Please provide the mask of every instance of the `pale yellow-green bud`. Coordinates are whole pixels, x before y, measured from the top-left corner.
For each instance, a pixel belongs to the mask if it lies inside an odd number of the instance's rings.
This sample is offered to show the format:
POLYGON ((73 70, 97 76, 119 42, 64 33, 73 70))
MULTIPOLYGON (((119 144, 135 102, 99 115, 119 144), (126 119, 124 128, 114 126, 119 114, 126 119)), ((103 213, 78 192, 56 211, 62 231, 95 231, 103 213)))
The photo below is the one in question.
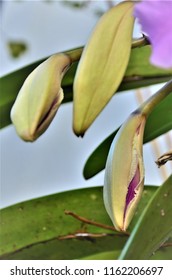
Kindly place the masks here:
POLYGON ((104 194, 104 201, 106 209, 115 227, 119 231, 126 231, 134 214, 142 193, 144 184, 144 167, 142 154, 143 134, 146 120, 145 116, 138 111, 135 111, 122 126, 118 132, 111 146, 107 160, 105 171, 104 194))
POLYGON ((60 54, 56 54, 52 56, 42 63, 30 73, 20 90, 20 91, 14 104, 11 111, 11 119, 14 125, 18 135, 25 141, 34 141, 47 129, 55 115, 63 99, 63 91, 61 87, 61 81, 64 75, 71 64, 71 60, 69 56, 62 53, 60 54))
MULTIPOLYGON (((165 98, 172 93, 172 79, 164 85, 164 86, 141 105, 137 110, 133 112, 119 130, 111 145, 106 164, 105 171, 104 194, 104 201, 106 209, 116 229, 120 231, 125 231, 129 225, 139 202, 142 194, 144 183, 144 168, 142 152, 143 141, 143 137, 146 120, 149 115, 156 106, 165 98)), ((172 157, 170 152, 159 159, 164 162, 164 163, 172 157)))
POLYGON ((133 2, 128 2, 126 1, 115 6, 107 12, 101 17, 85 47, 78 66, 74 82, 74 105, 73 128, 76 135, 83 135, 88 128, 110 100, 118 88, 122 80, 127 67, 130 55, 132 42, 132 34, 134 21, 133 12, 133 2))

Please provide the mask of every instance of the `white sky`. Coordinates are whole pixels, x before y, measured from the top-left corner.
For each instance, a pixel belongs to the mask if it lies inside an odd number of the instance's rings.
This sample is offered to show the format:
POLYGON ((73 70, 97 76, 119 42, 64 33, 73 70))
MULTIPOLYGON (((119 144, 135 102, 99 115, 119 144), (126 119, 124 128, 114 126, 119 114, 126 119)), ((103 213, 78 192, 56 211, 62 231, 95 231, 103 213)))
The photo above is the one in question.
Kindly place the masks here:
MULTIPOLYGON (((34 143, 26 143, 18 138, 12 125, 0 131, 1 143, 1 197, 0 206, 2 207, 35 197, 37 197, 70 189, 80 188, 90 186, 103 185, 103 179, 104 171, 87 181, 82 177, 82 172, 85 161, 93 150, 100 142, 120 125, 126 118, 138 105, 134 91, 116 95, 88 131, 83 139, 79 139, 72 133, 72 103, 61 106, 55 118, 47 132, 34 143)), ((1 25, 1 74, 7 73, 33 61, 56 52, 65 50, 83 45, 86 41, 97 19, 92 9, 94 5, 100 5, 100 3, 95 3, 86 10, 75 10, 63 5, 58 1, 51 3, 32 1, 4 1, 1 25), (17 60, 11 59, 6 48, 6 44, 8 40, 21 40, 28 42, 29 50, 17 60)), ((151 144, 144 145, 144 153, 146 172, 146 183, 153 184, 160 184, 163 179, 161 175, 161 171, 157 168, 154 162, 157 157, 153 152, 151 144)), ((160 153, 166 152, 170 148, 161 136, 158 142, 161 144, 160 153)), ((166 168, 167 175, 172 170, 169 164, 166 168)), ((142 94, 146 96, 146 91, 142 94)))

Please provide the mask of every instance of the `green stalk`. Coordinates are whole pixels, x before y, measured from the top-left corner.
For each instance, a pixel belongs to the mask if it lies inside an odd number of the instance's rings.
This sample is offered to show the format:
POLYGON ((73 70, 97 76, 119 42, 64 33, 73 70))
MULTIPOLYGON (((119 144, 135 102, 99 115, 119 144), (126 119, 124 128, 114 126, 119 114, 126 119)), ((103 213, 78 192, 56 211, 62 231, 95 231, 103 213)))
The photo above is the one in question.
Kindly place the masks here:
POLYGON ((65 54, 69 56, 71 60, 72 63, 75 62, 79 61, 80 58, 83 50, 85 48, 81 47, 70 51, 65 52, 65 54))
POLYGON ((139 107, 139 111, 145 115, 147 117, 152 111, 156 105, 157 105, 166 97, 171 93, 172 93, 172 79, 168 82, 159 90, 147 100, 139 107))

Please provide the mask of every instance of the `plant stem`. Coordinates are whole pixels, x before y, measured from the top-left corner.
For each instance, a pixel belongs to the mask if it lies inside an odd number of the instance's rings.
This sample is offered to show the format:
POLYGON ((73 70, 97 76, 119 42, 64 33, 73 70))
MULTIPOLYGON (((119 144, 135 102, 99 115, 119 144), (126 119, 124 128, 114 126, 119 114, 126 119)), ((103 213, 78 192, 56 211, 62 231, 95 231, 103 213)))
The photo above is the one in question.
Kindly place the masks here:
POLYGON ((160 157, 159 157, 155 163, 159 166, 157 167, 160 167, 165 164, 167 164, 165 163, 171 160, 172 162, 172 151, 168 151, 170 152, 164 154, 160 157))
POLYGON ((133 40, 132 44, 132 48, 142 47, 148 45, 150 45, 150 43, 147 37, 143 35, 143 37, 136 39, 133 40))
POLYGON ((65 54, 67 54, 70 58, 73 64, 73 62, 75 62, 79 61, 80 58, 83 50, 85 48, 82 47, 78 47, 80 48, 74 49, 70 51, 65 52, 65 54))
POLYGON ((66 215, 70 215, 78 220, 83 222, 97 227, 101 227, 102 228, 111 230, 117 232, 119 234, 125 236, 123 235, 127 235, 128 237, 129 233, 125 232, 126 233, 120 232, 120 233, 112 226, 107 225, 96 222, 93 221, 85 218, 78 215, 73 212, 69 211, 66 210, 65 213, 66 215))
POLYGON ((146 117, 151 113, 154 108, 155 107, 166 97, 171 93, 172 93, 172 79, 168 82, 159 90, 147 100, 139 107, 139 111, 145 115, 146 117))
POLYGON ((165 243, 159 248, 171 247, 172 245, 172 243, 165 243))
POLYGON ((110 236, 115 236, 113 237, 119 236, 123 236, 123 237, 126 235, 122 235, 119 233, 120 234, 114 233, 98 233, 82 232, 76 232, 78 233, 67 234, 69 235, 59 236, 58 238, 59 240, 74 239, 85 239, 100 238, 110 236))

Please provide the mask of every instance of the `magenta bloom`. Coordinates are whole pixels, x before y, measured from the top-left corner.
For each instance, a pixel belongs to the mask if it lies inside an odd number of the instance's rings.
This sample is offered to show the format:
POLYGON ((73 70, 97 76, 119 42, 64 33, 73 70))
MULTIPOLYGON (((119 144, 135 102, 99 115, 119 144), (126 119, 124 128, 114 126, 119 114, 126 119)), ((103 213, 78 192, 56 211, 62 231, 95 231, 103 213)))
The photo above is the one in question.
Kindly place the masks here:
POLYGON ((135 3, 134 15, 139 21, 142 27, 142 31, 147 34, 152 45, 153 50, 151 57, 151 63, 157 66, 164 68, 172 68, 172 1, 167 1, 163 0, 159 1, 153 0, 144 0, 136 4, 135 3))

